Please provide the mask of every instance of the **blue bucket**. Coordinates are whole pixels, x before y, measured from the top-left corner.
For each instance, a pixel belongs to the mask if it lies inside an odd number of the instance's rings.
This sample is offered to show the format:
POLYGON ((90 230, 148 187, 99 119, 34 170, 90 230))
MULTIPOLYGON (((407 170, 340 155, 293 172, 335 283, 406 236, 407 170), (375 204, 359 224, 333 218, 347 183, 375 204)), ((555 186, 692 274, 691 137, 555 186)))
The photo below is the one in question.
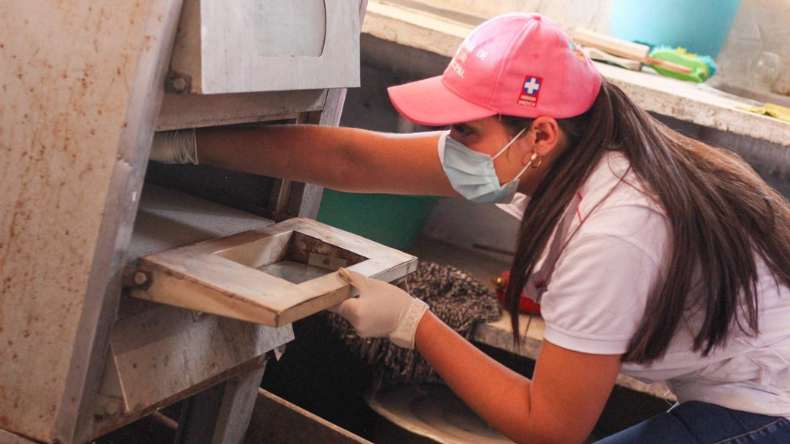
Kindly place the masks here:
POLYGON ((675 47, 684 47, 690 52, 715 58, 719 53, 725 42, 739 7, 741 0, 612 0, 611 21, 611 36, 631 41, 637 41, 657 46, 665 45, 675 47))

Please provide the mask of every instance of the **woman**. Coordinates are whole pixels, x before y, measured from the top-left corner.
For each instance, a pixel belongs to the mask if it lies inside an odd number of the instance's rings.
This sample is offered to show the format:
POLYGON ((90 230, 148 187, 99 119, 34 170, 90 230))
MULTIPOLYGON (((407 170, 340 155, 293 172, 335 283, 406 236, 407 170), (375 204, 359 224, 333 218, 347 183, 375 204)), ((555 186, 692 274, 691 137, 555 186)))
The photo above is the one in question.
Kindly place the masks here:
MULTIPOLYGON (((522 289, 541 302, 546 331, 532 381, 514 373, 484 355, 443 324, 422 303, 396 287, 352 273, 343 273, 361 294, 337 307, 362 336, 389 336, 397 345, 417 348, 456 393, 486 421, 517 442, 582 443, 595 425, 619 372, 647 381, 666 381, 681 401, 670 411, 602 441, 606 443, 790 443, 790 206, 737 157, 674 133, 634 105, 617 87, 608 84, 556 24, 538 15, 510 14, 485 22, 466 39, 442 76, 389 89, 394 106, 407 118, 428 126, 452 125, 451 131, 400 137, 352 129, 291 126, 230 131, 209 129, 156 138, 153 157, 167 161, 191 159, 225 168, 310 182, 345 191, 460 196, 479 202, 498 204, 522 221, 506 306, 515 315, 522 289)), ((512 316, 514 331, 518 331, 518 316, 512 316)))

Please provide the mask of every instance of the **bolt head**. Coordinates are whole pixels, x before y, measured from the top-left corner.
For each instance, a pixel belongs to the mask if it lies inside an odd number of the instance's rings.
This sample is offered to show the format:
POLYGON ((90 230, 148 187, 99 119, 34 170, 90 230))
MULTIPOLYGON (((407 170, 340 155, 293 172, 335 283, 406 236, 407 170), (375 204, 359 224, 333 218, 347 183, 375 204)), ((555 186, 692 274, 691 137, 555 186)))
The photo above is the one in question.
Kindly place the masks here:
POLYGON ((178 92, 182 92, 186 91, 188 85, 186 79, 185 79, 181 77, 176 77, 170 80, 170 85, 174 91, 178 92))
POLYGON ((108 402, 105 407, 105 411, 107 415, 115 415, 119 413, 119 407, 117 403, 113 402, 108 402))
POLYGON ((148 277, 145 273, 141 272, 136 272, 134 275, 133 280, 135 284, 136 285, 141 286, 147 283, 148 281, 148 277))

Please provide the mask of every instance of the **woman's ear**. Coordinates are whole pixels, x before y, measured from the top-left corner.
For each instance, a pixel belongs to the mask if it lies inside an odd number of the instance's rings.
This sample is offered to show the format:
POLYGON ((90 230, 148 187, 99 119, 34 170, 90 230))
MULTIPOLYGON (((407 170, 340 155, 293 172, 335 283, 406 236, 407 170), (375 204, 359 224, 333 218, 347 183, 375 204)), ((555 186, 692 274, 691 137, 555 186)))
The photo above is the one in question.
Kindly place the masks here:
POLYGON ((560 145, 561 137, 561 131, 557 122, 554 118, 543 116, 535 119, 530 127, 530 137, 534 147, 534 151, 539 155, 544 156, 550 153, 560 145))

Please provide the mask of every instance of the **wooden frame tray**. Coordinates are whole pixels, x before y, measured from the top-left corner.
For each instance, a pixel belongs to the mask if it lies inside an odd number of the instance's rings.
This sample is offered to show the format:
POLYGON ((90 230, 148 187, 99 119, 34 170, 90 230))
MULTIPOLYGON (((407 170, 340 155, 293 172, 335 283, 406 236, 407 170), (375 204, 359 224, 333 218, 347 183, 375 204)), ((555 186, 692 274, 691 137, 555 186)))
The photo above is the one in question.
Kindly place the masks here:
POLYGON ((352 296, 352 288, 338 276, 337 268, 344 267, 368 276, 388 281, 401 279, 416 269, 417 258, 402 252, 309 219, 294 218, 275 225, 203 242, 139 258, 126 275, 131 277, 130 294, 134 297, 271 326, 285 325, 335 305, 352 296))

